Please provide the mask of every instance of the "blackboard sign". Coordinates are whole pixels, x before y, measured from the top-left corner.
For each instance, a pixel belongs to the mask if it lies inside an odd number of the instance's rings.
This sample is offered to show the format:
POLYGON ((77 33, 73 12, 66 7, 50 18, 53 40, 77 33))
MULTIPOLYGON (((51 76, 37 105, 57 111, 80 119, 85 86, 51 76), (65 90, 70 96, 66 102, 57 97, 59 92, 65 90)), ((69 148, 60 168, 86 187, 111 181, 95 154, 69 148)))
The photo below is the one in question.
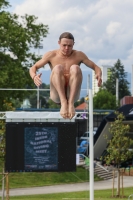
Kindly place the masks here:
POLYGON ((76 144, 77 122, 66 122, 68 123, 60 122, 41 122, 43 123, 37 122, 7 122, 6 125, 6 148, 5 171, 8 172, 44 172, 51 171, 51 172, 55 171, 59 172, 64 171, 76 171, 76 144))
POLYGON ((45 170, 49 170, 53 169, 57 170, 58 168, 58 128, 56 127, 44 127, 46 128, 38 127, 26 127, 24 130, 24 161, 25 169, 28 170, 38 170, 36 169, 45 170))

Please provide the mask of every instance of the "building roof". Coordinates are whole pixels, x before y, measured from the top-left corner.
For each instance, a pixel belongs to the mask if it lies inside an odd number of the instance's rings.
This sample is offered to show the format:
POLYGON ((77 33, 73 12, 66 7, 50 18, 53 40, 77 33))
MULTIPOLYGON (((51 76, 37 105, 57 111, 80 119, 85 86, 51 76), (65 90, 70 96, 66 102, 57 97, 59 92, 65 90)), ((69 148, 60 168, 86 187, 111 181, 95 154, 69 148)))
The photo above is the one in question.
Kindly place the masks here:
POLYGON ((88 106, 86 102, 83 102, 83 103, 79 105, 74 109, 79 110, 84 110, 88 109, 88 106))

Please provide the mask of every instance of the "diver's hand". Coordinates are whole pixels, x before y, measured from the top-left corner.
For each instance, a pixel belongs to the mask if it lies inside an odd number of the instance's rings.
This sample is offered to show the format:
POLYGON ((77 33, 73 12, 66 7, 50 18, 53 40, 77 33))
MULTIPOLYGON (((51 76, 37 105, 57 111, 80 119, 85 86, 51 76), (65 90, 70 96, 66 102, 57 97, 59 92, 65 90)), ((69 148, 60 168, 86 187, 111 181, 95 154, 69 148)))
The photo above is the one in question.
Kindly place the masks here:
POLYGON ((42 73, 35 75, 33 79, 34 82, 37 87, 39 87, 42 83, 41 77, 42 73))

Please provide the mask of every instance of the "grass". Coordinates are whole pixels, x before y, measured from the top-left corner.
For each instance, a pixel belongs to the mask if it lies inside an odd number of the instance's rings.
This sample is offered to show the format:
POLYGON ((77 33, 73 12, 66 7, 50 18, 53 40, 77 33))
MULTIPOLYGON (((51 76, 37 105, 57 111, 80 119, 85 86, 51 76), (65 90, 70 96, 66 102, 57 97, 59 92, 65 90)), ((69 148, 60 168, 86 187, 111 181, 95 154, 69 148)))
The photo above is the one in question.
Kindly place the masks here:
MULTIPOLYGON (((10 200, 44 200, 42 199, 49 200, 68 200, 66 199, 71 200, 89 200, 89 193, 88 191, 84 191, 82 192, 76 192, 66 193, 50 194, 41 195, 37 195, 31 196, 33 195, 26 196, 22 196, 10 197, 10 200)), ((112 191, 110 190, 98 190, 94 191, 94 200, 117 200, 120 198, 114 198, 110 197, 112 196, 112 191)), ((130 194, 131 195, 133 192, 133 188, 126 188, 125 187, 124 192, 125 197, 121 199, 126 200, 127 200, 130 194)))
MULTIPOLYGON (((13 173, 9 173, 9 187, 12 188, 19 188, 36 187, 50 185, 62 184, 75 183, 84 182, 88 181, 89 177, 89 171, 81 167, 77 167, 77 171, 75 172, 40 172, 22 172, 16 173, 18 172, 13 173)), ((101 180, 99 177, 95 176, 95 181, 101 180)), ((0 175, 0 180, 2 179, 2 175, 0 175)), ((1 187, 1 180, 0 182, 0 189, 1 187)))
MULTIPOLYGON (((9 173, 9 188, 25 188, 38 186, 54 185, 58 184, 75 183, 84 182, 88 181, 89 177, 89 172, 83 168, 81 167, 77 167, 77 171, 75 172, 63 172, 59 173, 55 172, 49 173, 51 172, 35 173, 9 173)), ((9 200, 44 200, 42 199, 49 200, 68 200, 66 199, 73 200, 89 200, 89 191, 81 191, 83 192, 78 192, 51 194, 38 195, 18 196, 13 197, 12 195, 9 200)), ((95 198, 93 199, 98 200, 118 200, 118 198, 112 198, 112 191, 110 190, 96 190, 94 193, 95 198)), ((123 200, 127 200, 129 195, 133 193, 133 188, 125 188, 124 191, 125 198, 123 198, 123 200)), ((101 179, 96 176, 94 177, 95 181, 97 181, 101 179)), ((0 190, 1 188, 1 183, 2 175, 0 175, 0 190)), ((2 168, 1 167, 0 172, 2 172, 2 168)))

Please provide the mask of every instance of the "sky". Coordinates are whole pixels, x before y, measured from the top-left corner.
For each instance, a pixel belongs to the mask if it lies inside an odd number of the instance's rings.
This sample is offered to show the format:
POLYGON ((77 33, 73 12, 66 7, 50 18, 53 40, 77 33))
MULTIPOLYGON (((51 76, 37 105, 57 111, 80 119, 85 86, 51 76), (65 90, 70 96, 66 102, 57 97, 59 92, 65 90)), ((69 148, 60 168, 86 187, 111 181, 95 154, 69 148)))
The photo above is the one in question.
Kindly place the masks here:
MULTIPOLYGON (((70 32, 74 35, 75 41, 74 49, 82 51, 87 55, 89 59, 96 63, 98 66, 105 65, 114 65, 119 58, 124 66, 125 71, 131 73, 131 67, 133 64, 133 0, 67 0, 9 0, 11 6, 10 11, 19 15, 26 15, 24 14, 34 15, 38 17, 38 23, 42 23, 49 26, 49 33, 43 42, 43 49, 38 52, 42 55, 47 52, 54 49, 58 49, 58 39, 61 33, 66 31, 70 32)), ((82 66, 82 70, 88 70, 87 66, 82 66)))

